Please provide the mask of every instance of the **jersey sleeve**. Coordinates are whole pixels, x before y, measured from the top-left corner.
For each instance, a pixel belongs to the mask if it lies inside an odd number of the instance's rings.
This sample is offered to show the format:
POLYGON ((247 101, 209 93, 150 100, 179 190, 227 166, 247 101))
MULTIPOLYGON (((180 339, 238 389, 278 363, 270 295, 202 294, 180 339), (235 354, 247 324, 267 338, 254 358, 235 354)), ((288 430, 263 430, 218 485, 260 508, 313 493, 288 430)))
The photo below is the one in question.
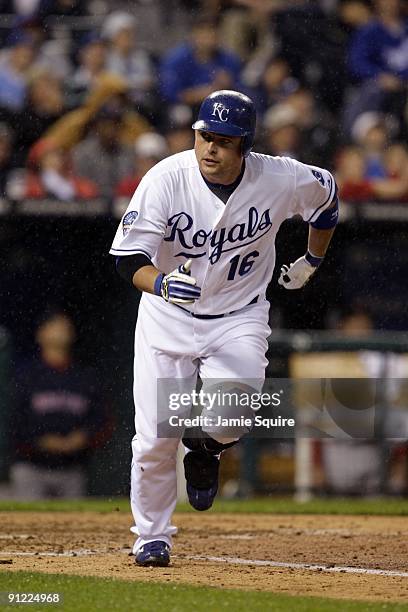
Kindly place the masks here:
POLYGON ((109 253, 116 256, 123 256, 137 254, 143 254, 152 259, 155 255, 163 238, 167 226, 169 197, 165 196, 165 189, 158 187, 158 182, 144 177, 136 190, 118 227, 109 253))
POLYGON ((331 173, 324 169, 292 160, 294 164, 295 174, 295 181, 294 204, 291 216, 298 214, 302 215, 303 220, 309 223, 316 221, 320 214, 331 205, 336 194, 336 186, 335 181, 331 173))

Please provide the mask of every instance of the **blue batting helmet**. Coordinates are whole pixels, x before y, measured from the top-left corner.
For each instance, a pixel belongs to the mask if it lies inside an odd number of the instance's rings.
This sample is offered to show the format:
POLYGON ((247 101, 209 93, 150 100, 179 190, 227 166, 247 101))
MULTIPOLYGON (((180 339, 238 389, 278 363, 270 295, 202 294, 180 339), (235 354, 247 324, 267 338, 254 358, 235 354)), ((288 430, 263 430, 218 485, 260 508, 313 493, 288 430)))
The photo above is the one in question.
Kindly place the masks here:
POLYGON ((202 101, 197 120, 191 127, 195 130, 199 130, 212 132, 225 135, 242 137, 242 153, 244 157, 248 156, 252 148, 255 134, 256 120, 256 113, 253 101, 247 96, 239 92, 230 90, 221 90, 212 93, 202 101))

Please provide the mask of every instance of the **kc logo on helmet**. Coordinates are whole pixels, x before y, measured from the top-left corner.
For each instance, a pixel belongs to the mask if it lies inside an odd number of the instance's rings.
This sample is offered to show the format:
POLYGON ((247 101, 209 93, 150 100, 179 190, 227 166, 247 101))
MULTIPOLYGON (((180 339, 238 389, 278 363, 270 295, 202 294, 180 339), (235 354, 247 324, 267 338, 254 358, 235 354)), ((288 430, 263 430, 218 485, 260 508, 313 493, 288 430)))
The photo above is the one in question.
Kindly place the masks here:
POLYGON ((214 116, 218 115, 219 119, 223 122, 225 122, 228 120, 228 116, 230 109, 226 108, 222 103, 218 102, 215 102, 213 108, 212 116, 214 116))

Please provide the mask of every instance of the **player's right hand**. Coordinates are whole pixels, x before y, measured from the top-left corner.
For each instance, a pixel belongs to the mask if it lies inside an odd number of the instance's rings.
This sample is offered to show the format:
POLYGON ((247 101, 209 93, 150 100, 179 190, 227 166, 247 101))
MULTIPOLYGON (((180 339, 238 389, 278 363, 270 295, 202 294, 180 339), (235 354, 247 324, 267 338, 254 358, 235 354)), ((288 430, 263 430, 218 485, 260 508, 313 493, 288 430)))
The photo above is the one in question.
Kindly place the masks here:
MULTIPOLYGON (((156 293, 161 295, 164 300, 170 303, 179 304, 190 304, 195 302, 201 295, 201 288, 197 286, 197 282, 195 278, 191 276, 190 270, 192 261, 190 258, 186 263, 166 275, 160 275, 162 276, 160 284, 156 293)), ((155 283, 158 285, 159 276, 155 283)))

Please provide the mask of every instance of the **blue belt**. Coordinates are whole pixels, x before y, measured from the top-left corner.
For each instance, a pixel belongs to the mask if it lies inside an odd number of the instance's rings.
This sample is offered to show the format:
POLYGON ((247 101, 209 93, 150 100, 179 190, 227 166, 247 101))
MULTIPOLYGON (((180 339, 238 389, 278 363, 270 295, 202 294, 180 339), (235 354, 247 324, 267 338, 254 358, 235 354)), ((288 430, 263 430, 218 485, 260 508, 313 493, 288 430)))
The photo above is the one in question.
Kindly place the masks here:
MULTIPOLYGON (((207 315, 203 314, 203 315, 193 313, 188 310, 177 304, 177 306, 186 312, 187 312, 192 316, 198 319, 205 319, 203 320, 214 319, 222 318, 224 317, 232 314, 238 310, 235 310, 227 313, 216 315, 207 315)), ((259 298, 259 295, 258 295, 249 302, 250 303, 241 308, 257 303, 259 298)), ((240 310, 242 309, 237 309, 240 310)))

